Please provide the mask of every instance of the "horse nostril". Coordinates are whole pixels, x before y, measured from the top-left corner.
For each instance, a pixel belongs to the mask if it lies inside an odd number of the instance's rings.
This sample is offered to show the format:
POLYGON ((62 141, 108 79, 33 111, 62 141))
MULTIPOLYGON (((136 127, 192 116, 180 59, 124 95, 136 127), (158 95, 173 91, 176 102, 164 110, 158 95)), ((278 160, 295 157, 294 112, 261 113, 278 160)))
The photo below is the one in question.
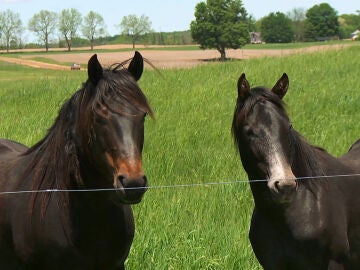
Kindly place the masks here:
POLYGON ((140 202, 143 196, 147 189, 147 179, 144 175, 142 176, 137 177, 133 178, 130 178, 126 175, 120 175, 116 176, 117 186, 119 189, 118 193, 121 198, 122 202, 125 203, 132 204, 140 202))
POLYGON ((125 182, 126 177, 123 175, 119 175, 117 178, 118 182, 123 186, 121 187, 125 187, 126 183, 125 182))
POLYGON ((147 177, 145 175, 142 177, 143 181, 143 186, 146 187, 147 187, 147 177))
POLYGON ((297 189, 297 182, 294 180, 287 179, 285 180, 276 180, 270 181, 268 185, 271 190, 275 193, 280 194, 290 194, 297 189))
POLYGON ((279 183, 275 184, 278 191, 278 192, 285 193, 290 193, 294 191, 296 189, 297 185, 296 181, 292 180, 289 179, 289 180, 278 181, 278 182, 279 183))
POLYGON ((120 183, 122 187, 126 189, 126 188, 131 189, 135 189, 140 188, 138 189, 146 188, 147 186, 147 180, 146 176, 142 176, 134 179, 130 179, 125 175, 119 175, 117 178, 118 182, 120 183))
POLYGON ((278 180, 274 182, 274 188, 275 192, 279 193, 280 191, 280 180, 279 182, 278 180))

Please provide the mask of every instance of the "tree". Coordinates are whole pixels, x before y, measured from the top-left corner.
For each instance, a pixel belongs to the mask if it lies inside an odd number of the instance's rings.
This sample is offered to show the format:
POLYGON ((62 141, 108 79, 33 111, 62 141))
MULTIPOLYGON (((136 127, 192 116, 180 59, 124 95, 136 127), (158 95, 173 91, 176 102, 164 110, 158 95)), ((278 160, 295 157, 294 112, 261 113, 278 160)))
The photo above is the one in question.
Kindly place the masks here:
POLYGON ((91 50, 93 50, 94 42, 94 40, 102 35, 104 35, 106 31, 105 29, 106 27, 103 19, 101 15, 93 11, 90 11, 86 17, 84 19, 81 31, 84 36, 90 41, 91 50))
POLYGON ((135 44, 138 39, 143 35, 151 31, 151 22, 147 16, 143 15, 142 14, 139 18, 135 15, 127 15, 129 16, 124 16, 119 26, 122 30, 122 34, 128 35, 132 38, 132 42, 133 48, 135 48, 135 44))
POLYGON ((195 20, 191 22, 190 27, 193 39, 200 44, 200 47, 204 49, 209 48, 214 48, 218 50, 221 56, 223 62, 226 58, 226 48, 238 49, 246 44, 250 41, 247 13, 240 0, 206 0, 206 2, 201 2, 196 5, 195 12, 195 20))
POLYGON ((65 9, 61 11, 59 18, 59 25, 58 25, 60 33, 63 35, 66 42, 67 43, 68 51, 70 51, 72 43, 71 42, 76 36, 77 31, 80 26, 82 21, 82 17, 79 11, 73 8, 69 9, 65 9))
POLYGON ((294 32, 294 37, 295 41, 303 41, 304 39, 304 23, 306 18, 305 14, 306 12, 304 8, 293 8, 288 14, 287 16, 291 19, 294 32))
POLYGON ((1 27, 0 32, 0 37, 3 37, 5 41, 6 46, 6 50, 8 53, 10 49, 10 45, 12 41, 16 40, 21 33, 23 28, 22 26, 22 22, 20 18, 20 14, 19 13, 15 13, 11 10, 7 10, 3 12, 0 12, 0 23, 1 27))
POLYGON ((257 26, 257 22, 255 18, 251 15, 249 15, 247 20, 248 22, 248 31, 251 32, 257 32, 258 30, 257 26))
POLYGON ((286 17, 285 13, 277 12, 275 13, 271 13, 266 17, 262 19, 261 27, 261 31, 262 37, 266 43, 290 43, 293 39, 294 33, 292 27, 292 23, 291 18, 286 17))
POLYGON ((339 36, 339 26, 337 12, 330 5, 326 3, 321 3, 323 4, 316 5, 309 9, 306 13, 306 17, 304 27, 304 36, 307 41, 314 41, 316 40, 330 38, 335 36, 339 36))
POLYGON ((338 20, 339 22, 339 28, 340 38, 350 38, 352 33, 357 30, 360 30, 360 11, 357 11, 358 14, 344 14, 340 16, 338 20))
POLYGON ((55 28, 56 30, 58 16, 57 18, 57 13, 45 10, 41 10, 40 12, 34 15, 33 16, 30 20, 28 24, 28 26, 29 30, 35 32, 38 36, 41 41, 45 44, 46 52, 48 52, 49 46, 49 39, 51 35, 52 33, 53 35, 55 28))

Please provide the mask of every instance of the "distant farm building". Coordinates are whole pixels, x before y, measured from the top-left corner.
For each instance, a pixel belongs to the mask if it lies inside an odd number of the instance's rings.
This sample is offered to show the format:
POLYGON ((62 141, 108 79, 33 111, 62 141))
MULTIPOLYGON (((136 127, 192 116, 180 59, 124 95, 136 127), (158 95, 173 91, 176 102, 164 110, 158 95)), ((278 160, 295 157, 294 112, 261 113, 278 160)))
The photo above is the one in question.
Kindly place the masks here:
POLYGON ((355 32, 351 33, 351 39, 354 40, 358 39, 358 38, 360 34, 360 30, 356 30, 355 32))
POLYGON ((262 43, 261 34, 260 32, 250 32, 250 38, 251 44, 260 44, 262 43))

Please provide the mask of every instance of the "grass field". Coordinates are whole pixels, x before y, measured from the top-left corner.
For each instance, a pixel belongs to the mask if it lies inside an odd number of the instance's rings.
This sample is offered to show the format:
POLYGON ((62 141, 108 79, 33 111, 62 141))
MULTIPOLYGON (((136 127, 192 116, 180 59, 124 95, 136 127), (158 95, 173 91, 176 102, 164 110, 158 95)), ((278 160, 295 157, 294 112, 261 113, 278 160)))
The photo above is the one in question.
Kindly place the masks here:
MULTIPOLYGON (((151 186, 157 186, 247 180, 232 141, 230 129, 237 91, 236 86, 238 78, 243 71, 252 85, 272 86, 285 71, 290 77, 290 89, 285 99, 294 127, 312 143, 322 146, 335 155, 343 154, 360 135, 360 82, 359 78, 360 62, 358 58, 360 48, 356 46, 337 51, 319 52, 315 54, 300 54, 287 57, 265 58, 223 63, 211 63, 191 69, 161 70, 162 76, 151 70, 145 71, 140 83, 156 114, 156 120, 147 119, 143 157, 144 168, 151 186)), ((247 182, 235 184, 150 189, 145 196, 143 202, 133 207, 137 226, 135 238, 127 264, 128 269, 243 269, 250 270, 261 269, 253 255, 247 236, 253 203, 247 182)), ((0 137, 10 138, 31 145, 40 139, 52 123, 62 103, 77 89, 86 78, 86 72, 47 71, 21 67, 0 62, 0 137)))

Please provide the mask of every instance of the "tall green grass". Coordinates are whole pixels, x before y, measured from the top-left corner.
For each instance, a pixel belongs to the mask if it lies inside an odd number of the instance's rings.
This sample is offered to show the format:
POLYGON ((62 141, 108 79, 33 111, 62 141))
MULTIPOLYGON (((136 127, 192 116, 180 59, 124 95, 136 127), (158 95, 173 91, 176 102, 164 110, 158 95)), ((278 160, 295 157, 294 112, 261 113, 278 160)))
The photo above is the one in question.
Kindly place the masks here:
MULTIPOLYGON (((263 85, 271 87, 285 71, 290 77, 290 88, 285 99, 293 126, 312 143, 322 146, 335 155, 343 154, 360 135, 359 123, 360 117, 360 81, 358 77, 360 62, 356 60, 360 52, 360 48, 352 47, 338 51, 319 52, 311 55, 302 54, 279 58, 268 58, 222 63, 211 63, 191 69, 164 70, 161 77, 154 71, 146 70, 139 83, 149 100, 156 114, 156 120, 147 119, 143 157, 144 168, 151 186, 159 186, 244 180, 246 176, 232 142, 230 129, 237 92, 236 85, 238 77, 244 71, 252 86, 263 85)), ((254 256, 247 236, 253 203, 247 182, 234 184, 150 189, 145 196, 143 202, 133 207, 136 220, 136 235, 127 264, 128 269, 261 269, 254 256)), ((0 63, 0 137, 12 138, 31 146, 43 136, 52 123, 62 102, 74 92, 86 78, 86 72, 42 71, 0 63)))

